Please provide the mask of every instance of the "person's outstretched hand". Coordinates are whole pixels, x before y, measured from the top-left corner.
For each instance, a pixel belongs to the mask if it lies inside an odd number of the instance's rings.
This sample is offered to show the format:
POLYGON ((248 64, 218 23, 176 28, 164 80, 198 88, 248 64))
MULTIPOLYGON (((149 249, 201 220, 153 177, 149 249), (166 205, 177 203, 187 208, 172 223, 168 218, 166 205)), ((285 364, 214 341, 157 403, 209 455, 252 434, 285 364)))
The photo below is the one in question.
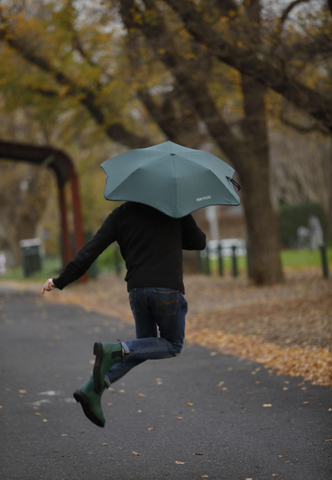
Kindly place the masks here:
POLYGON ((41 292, 43 295, 45 291, 50 291, 56 288, 53 282, 52 278, 49 278, 45 283, 42 288, 42 292, 41 292))

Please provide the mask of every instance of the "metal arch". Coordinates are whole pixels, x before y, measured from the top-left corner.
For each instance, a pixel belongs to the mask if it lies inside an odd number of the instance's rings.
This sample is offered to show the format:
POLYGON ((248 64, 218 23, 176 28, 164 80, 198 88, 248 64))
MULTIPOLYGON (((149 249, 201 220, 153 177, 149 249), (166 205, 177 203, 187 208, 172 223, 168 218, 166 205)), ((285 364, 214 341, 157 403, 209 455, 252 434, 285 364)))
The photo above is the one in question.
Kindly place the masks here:
MULTIPOLYGON (((73 163, 69 156, 62 151, 49 147, 43 147, 27 144, 0 141, 0 158, 11 160, 24 161, 52 169, 56 176, 59 192, 59 205, 61 216, 61 229, 63 241, 63 263, 67 264, 72 257, 66 208, 65 184, 69 181, 71 190, 75 237, 75 247, 77 252, 83 246, 84 242, 84 238, 80 198, 78 180, 73 163)), ((81 280, 86 280, 88 276, 84 275, 81 280)))

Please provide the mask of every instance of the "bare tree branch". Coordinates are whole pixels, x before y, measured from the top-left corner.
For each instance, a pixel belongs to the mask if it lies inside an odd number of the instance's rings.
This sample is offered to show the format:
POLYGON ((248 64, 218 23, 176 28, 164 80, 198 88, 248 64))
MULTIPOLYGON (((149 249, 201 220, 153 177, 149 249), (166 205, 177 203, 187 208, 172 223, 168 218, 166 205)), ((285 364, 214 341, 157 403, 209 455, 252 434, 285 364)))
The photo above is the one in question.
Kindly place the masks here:
POLYGON ((91 56, 86 50, 83 46, 81 41, 79 38, 77 33, 75 31, 75 33, 72 38, 72 42, 74 47, 87 62, 90 66, 94 67, 98 66, 93 60, 91 56))
POLYGON ((316 131, 317 131, 324 135, 329 135, 329 131, 317 122, 313 123, 310 125, 302 125, 291 120, 283 113, 281 113, 279 118, 282 123, 301 133, 310 133, 316 131))
POLYGON ((279 21, 276 32, 273 35, 274 39, 274 43, 272 48, 271 51, 271 56, 272 54, 273 56, 280 44, 281 39, 281 35, 284 25, 287 20, 289 15, 293 9, 297 6, 302 3, 307 3, 311 0, 295 0, 289 4, 284 10, 279 20, 279 21))
POLYGON ((179 15, 183 21, 189 33, 200 43, 204 45, 221 61, 252 77, 264 85, 272 89, 283 96, 299 109, 303 110, 322 123, 332 132, 332 99, 323 93, 315 91, 298 81, 289 74, 279 59, 263 56, 263 53, 254 51, 248 44, 243 47, 236 44, 232 44, 225 39, 221 33, 214 30, 204 19, 193 3, 186 0, 179 2, 176 0, 165 0, 179 15))
POLYGON ((327 0, 328 6, 331 14, 332 16, 332 0, 327 0))
POLYGON ((279 26, 280 24, 280 30, 281 30, 289 15, 293 9, 297 6, 302 3, 307 3, 311 0, 295 0, 289 4, 284 10, 281 17, 280 16, 280 21, 279 26))
POLYGON ((134 0, 121 0, 120 11, 124 22, 128 30, 135 29, 139 29, 147 39, 153 49, 156 56, 167 68, 173 75, 182 91, 187 93, 193 104, 193 108, 195 108, 206 125, 211 136, 230 159, 235 162, 240 155, 239 146, 241 139, 234 135, 216 107, 208 91, 205 79, 201 77, 199 67, 194 63, 192 63, 179 54, 172 38, 172 34, 168 31, 162 15, 154 1, 155 0, 145 0, 144 2, 149 11, 149 17, 146 16, 146 12, 138 7, 134 0), (139 22, 135 22, 135 16, 141 19, 139 22))

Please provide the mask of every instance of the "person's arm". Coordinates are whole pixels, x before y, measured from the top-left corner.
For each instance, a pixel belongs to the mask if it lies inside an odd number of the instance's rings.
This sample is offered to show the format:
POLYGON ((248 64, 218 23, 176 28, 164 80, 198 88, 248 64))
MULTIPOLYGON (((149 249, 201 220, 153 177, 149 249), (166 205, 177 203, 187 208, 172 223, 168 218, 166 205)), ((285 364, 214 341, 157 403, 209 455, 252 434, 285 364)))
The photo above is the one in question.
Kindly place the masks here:
POLYGON ((53 279, 53 283, 55 287, 61 290, 69 284, 80 278, 89 268, 101 253, 112 243, 117 240, 117 208, 106 218, 101 227, 90 241, 85 244, 76 254, 72 260, 68 263, 62 273, 58 277, 53 279))
POLYGON ((198 227, 192 215, 188 215, 182 218, 182 248, 185 250, 203 250, 206 246, 206 236, 202 230, 198 227))

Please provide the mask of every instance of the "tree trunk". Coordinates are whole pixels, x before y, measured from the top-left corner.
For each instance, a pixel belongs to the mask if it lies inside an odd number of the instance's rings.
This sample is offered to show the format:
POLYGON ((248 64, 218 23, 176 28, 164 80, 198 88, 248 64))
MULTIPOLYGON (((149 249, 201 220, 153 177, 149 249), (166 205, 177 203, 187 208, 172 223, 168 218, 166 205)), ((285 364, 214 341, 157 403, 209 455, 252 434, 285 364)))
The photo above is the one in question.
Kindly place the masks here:
MULTIPOLYGON (((137 23, 133 14, 144 14, 132 0, 121 1, 121 12, 123 20, 129 31, 139 28, 155 50, 156 57, 160 60, 173 75, 181 89, 187 94, 198 114, 205 124, 210 135, 236 168, 240 176, 243 187, 243 199, 249 242, 253 279, 256 284, 269 284, 281 282, 283 278, 279 253, 278 230, 269 194, 269 154, 265 114, 264 93, 264 87, 248 77, 242 75, 242 85, 245 117, 243 121, 243 137, 234 134, 232 130, 224 119, 209 91, 207 81, 204 74, 194 76, 197 66, 186 60, 177 50, 171 39, 162 15, 156 9, 156 3, 152 0, 145 0, 144 4, 149 4, 150 11, 155 11, 154 21, 143 16, 141 22, 137 23)), ((253 0, 249 7, 250 18, 255 28, 255 35, 259 39, 259 0, 253 0)), ((161 129, 167 134, 165 127, 155 115, 161 129)), ((173 141, 177 141, 179 131, 174 131, 173 141)))
POLYGON ((280 250, 279 234, 276 217, 270 197, 269 158, 269 153, 264 98, 264 88, 254 80, 242 74, 241 78, 245 117, 242 124, 244 139, 241 158, 237 165, 243 189, 242 197, 249 240, 249 254, 252 276, 255 284, 271 284, 283 282, 283 273, 279 254, 280 250))

